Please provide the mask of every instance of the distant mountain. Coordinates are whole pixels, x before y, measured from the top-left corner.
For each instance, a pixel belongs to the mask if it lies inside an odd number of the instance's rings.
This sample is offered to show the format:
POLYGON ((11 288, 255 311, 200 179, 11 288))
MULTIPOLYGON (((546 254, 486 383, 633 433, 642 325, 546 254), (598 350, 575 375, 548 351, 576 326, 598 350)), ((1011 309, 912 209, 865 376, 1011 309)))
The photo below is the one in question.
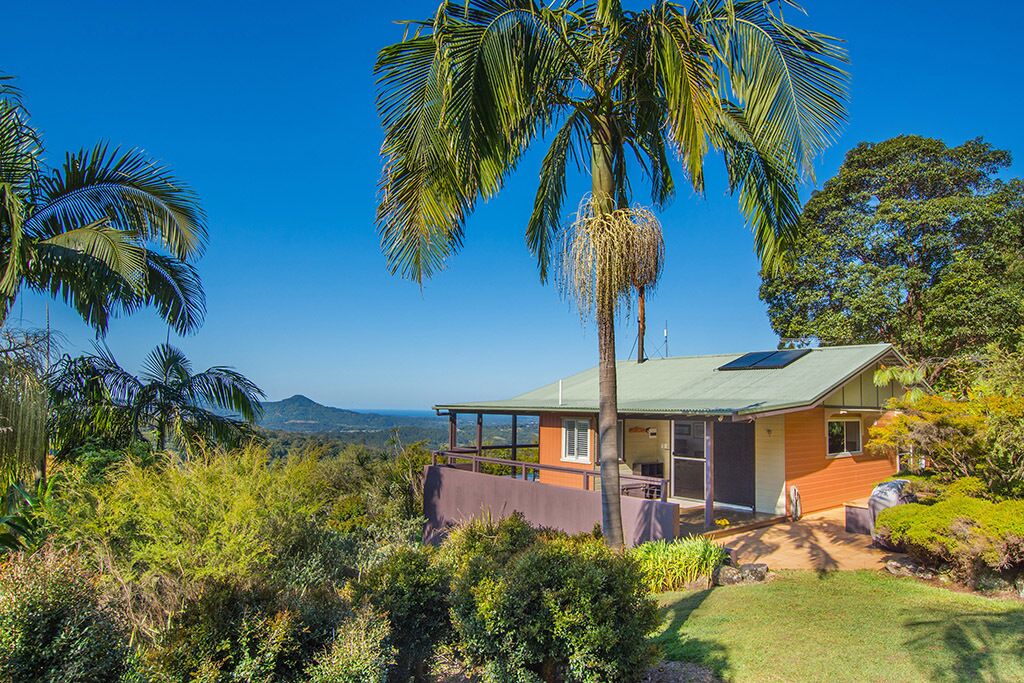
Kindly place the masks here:
POLYGON ((447 423, 443 418, 385 414, 355 411, 322 405, 303 395, 296 395, 283 400, 263 403, 264 413, 259 425, 267 429, 300 432, 358 432, 390 430, 401 427, 412 427, 444 430, 447 423))

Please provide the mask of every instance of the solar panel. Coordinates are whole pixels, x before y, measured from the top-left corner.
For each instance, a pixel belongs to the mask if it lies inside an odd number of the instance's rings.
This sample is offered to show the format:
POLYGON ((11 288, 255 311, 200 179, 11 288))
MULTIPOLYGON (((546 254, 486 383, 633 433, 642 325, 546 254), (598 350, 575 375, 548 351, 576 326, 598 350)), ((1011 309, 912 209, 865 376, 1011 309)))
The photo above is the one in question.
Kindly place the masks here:
POLYGON ((751 367, 756 363, 764 360, 777 353, 773 351, 767 351, 765 352, 753 352, 745 354, 724 365, 719 368, 721 370, 738 370, 747 369, 751 367))
POLYGON ((718 368, 720 370, 734 371, 739 370, 762 369, 779 369, 787 366, 811 352, 811 349, 792 349, 786 350, 748 353, 718 368))
POLYGON ((790 350, 783 350, 777 351, 770 356, 754 364, 752 367, 759 369, 777 369, 785 367, 802 357, 810 353, 812 349, 794 349, 790 350))

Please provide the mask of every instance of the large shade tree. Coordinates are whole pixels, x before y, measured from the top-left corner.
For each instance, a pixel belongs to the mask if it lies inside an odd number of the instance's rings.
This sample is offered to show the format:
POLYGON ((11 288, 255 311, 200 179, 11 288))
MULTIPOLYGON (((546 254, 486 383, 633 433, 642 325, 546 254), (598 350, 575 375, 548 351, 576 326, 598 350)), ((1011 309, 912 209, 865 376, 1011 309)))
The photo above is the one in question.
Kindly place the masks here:
POLYGON ((1024 340, 1024 180, 1001 178, 1011 161, 1010 154, 978 138, 953 147, 937 139, 906 135, 875 143, 862 143, 848 152, 837 174, 808 200, 802 216, 804 235, 787 269, 764 273, 760 296, 767 302, 772 325, 782 337, 817 340, 828 345, 886 341, 895 343, 905 354, 928 367, 931 381, 943 380, 942 368, 962 356, 979 354, 991 342, 1013 350, 1024 340))
POLYGON ((27 289, 56 297, 73 307, 96 332, 105 333, 111 318, 150 305, 179 333, 192 332, 201 324, 205 309, 203 291, 192 261, 202 254, 206 239, 206 218, 193 191, 139 150, 122 150, 101 144, 66 155, 62 163, 51 167, 45 162, 42 141, 8 76, 0 78, 0 325, 4 324, 18 296, 27 289))
POLYGON ((181 350, 169 344, 160 344, 148 354, 138 376, 122 368, 106 347, 98 346, 95 353, 62 361, 51 382, 54 410, 54 431, 58 447, 67 451, 91 437, 149 439, 158 451, 172 446, 188 453, 202 441, 233 442, 248 432, 248 426, 261 416, 263 393, 252 381, 230 367, 217 366, 195 373, 190 361, 181 350))
MULTIPOLYGON (((526 245, 537 258, 541 280, 546 278, 563 217, 567 174, 573 169, 590 175, 593 213, 598 216, 630 204, 631 174, 645 178, 654 207, 663 207, 675 193, 676 158, 687 181, 699 194, 704 188, 704 163, 711 149, 723 155, 729 183, 754 234, 757 253, 769 268, 778 263, 794 240, 798 214, 797 183, 818 151, 827 145, 844 118, 844 52, 833 38, 785 22, 780 5, 763 1, 699 0, 688 6, 662 1, 639 11, 628 11, 617 1, 460 0, 442 3, 430 20, 408 23, 405 39, 380 51, 376 68, 379 78, 378 108, 386 131, 378 220, 383 250, 392 271, 418 281, 433 275, 463 243, 466 220, 478 201, 497 194, 532 142, 547 144, 533 210, 526 224, 526 245)), ((594 311, 599 331, 599 438, 605 533, 611 545, 622 544, 621 518, 611 514, 618 491, 614 307, 608 302, 594 311)))

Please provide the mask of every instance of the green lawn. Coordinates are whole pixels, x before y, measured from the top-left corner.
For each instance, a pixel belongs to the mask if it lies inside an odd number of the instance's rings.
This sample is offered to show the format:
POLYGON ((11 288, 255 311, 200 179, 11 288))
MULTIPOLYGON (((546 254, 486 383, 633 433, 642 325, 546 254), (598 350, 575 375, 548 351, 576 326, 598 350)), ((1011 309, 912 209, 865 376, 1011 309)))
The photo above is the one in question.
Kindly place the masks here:
POLYGON ((665 659, 699 662, 713 668, 720 677, 737 683, 747 681, 1024 681, 1024 603, 964 594, 872 571, 819 574, 812 572, 785 572, 769 583, 718 588, 694 593, 667 593, 660 596, 666 625, 656 640, 663 646, 665 659))

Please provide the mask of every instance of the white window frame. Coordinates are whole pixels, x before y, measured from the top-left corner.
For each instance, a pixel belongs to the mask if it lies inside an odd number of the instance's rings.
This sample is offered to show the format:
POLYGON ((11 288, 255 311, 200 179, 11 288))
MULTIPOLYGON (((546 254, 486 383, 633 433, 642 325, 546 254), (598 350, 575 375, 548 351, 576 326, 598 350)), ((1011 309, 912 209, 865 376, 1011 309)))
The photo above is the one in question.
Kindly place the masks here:
MULTIPOLYGON (((826 420, 825 440, 826 454, 826 458, 842 458, 862 454, 863 450, 863 442, 864 430, 863 421, 859 418, 855 417, 837 416, 828 416, 826 420), (829 451, 829 426, 831 422, 853 423, 858 425, 858 449, 853 451, 845 450, 833 453, 829 451)), ((844 425, 844 448, 848 440, 844 425)))
POLYGON ((591 427, 590 420, 585 418, 562 418, 562 444, 561 461, 565 462, 590 464, 591 438, 591 427), (586 454, 582 457, 575 453, 570 454, 568 439, 570 433, 573 433, 573 441, 574 447, 578 442, 578 432, 581 425, 585 427, 586 431, 586 454))

